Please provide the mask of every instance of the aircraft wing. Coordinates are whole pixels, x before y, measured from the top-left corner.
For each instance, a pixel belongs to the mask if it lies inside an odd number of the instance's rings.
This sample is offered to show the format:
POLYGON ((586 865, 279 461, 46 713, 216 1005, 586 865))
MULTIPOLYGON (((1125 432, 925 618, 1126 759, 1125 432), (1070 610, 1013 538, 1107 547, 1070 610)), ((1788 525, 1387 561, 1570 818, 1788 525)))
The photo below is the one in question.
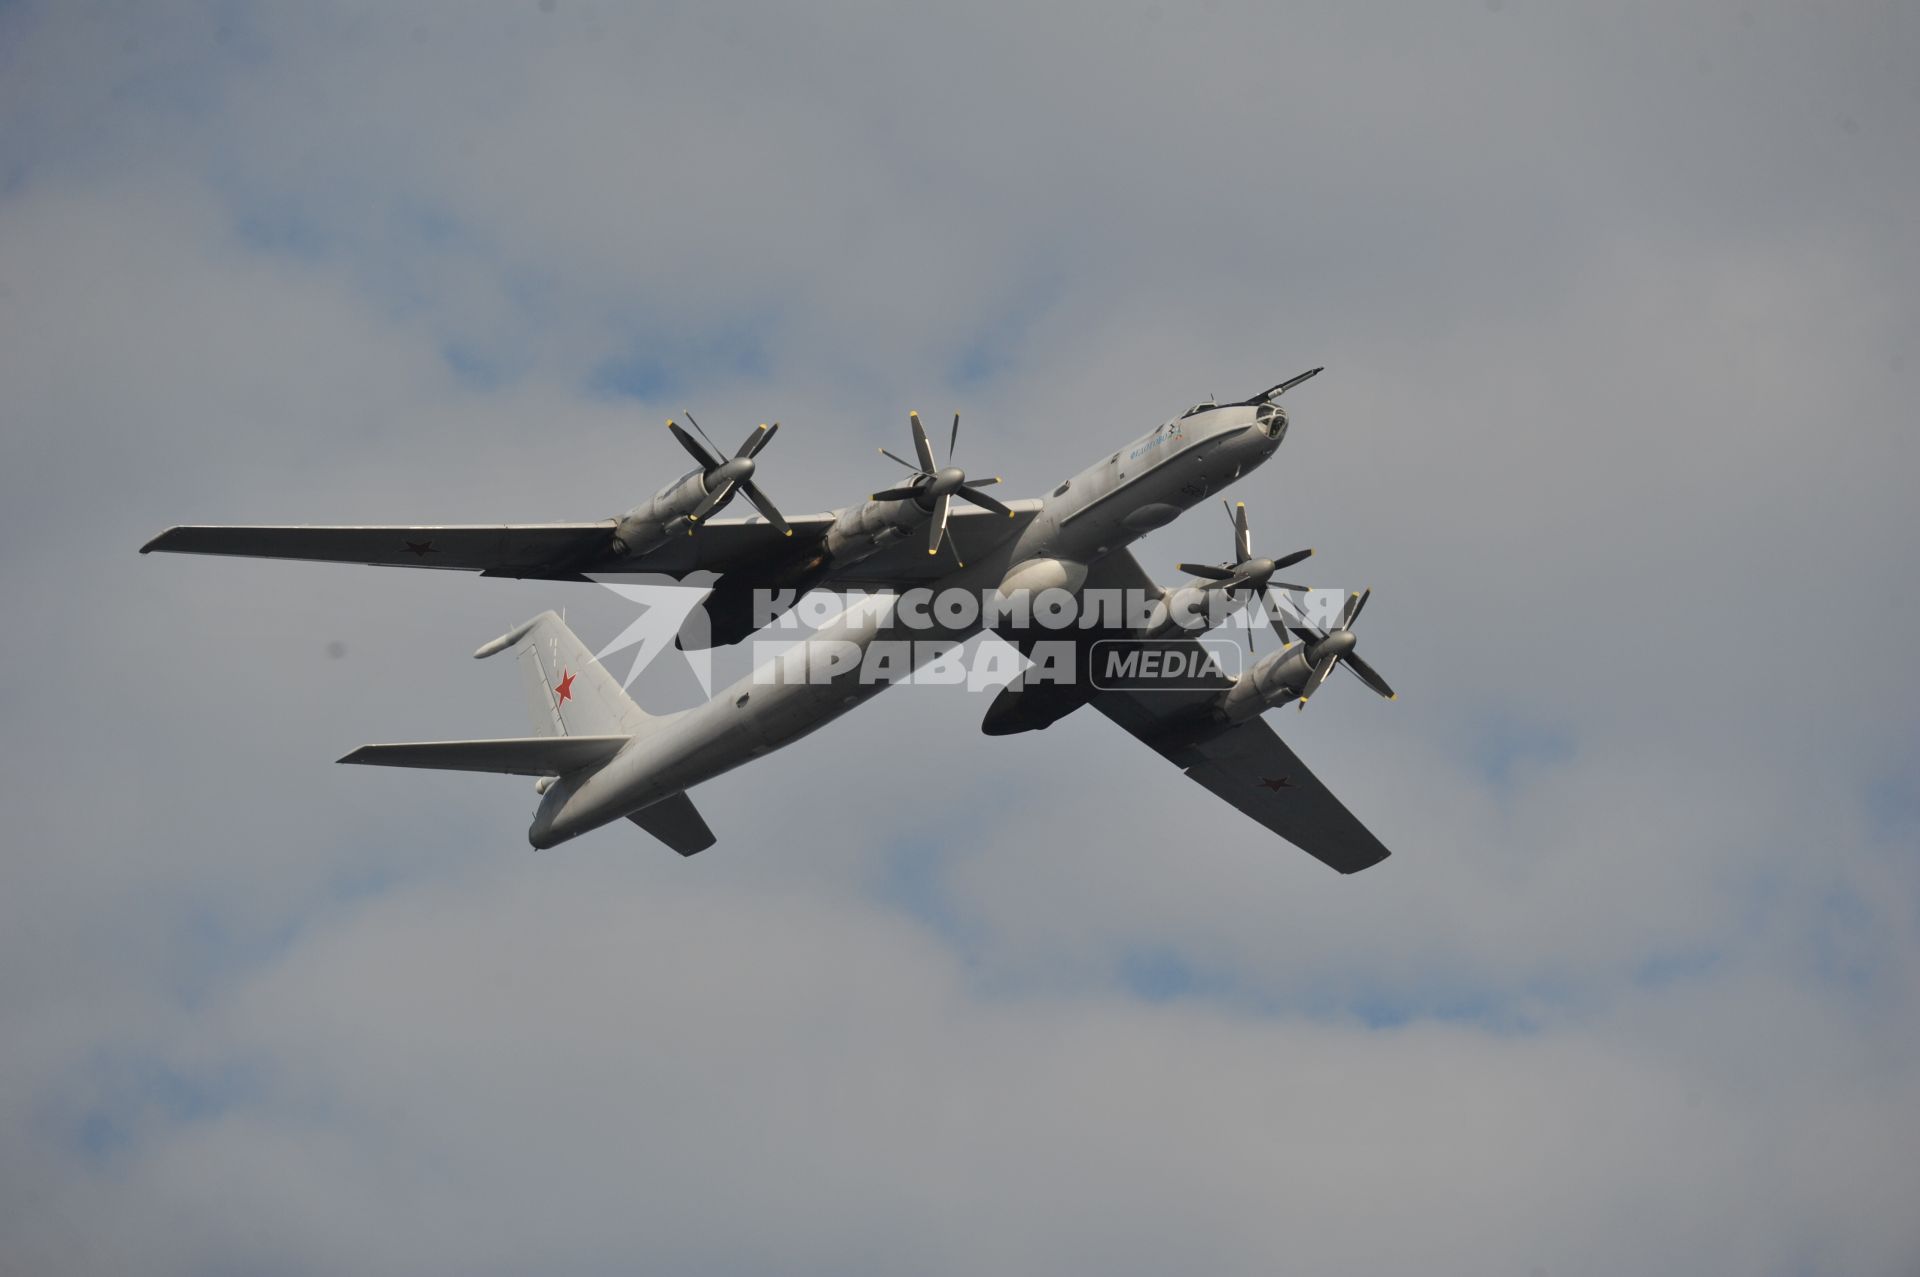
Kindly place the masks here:
MULTIPOLYGON (((674 537, 645 555, 619 556, 611 550, 614 519, 571 523, 455 525, 355 525, 181 526, 168 529, 142 547, 140 553, 167 552, 466 571, 489 576, 546 579, 581 579, 592 575, 659 574, 679 579, 698 573, 771 573, 811 552, 837 516, 832 511, 788 518, 794 534, 786 538, 759 516, 713 519, 687 537, 674 537)), ((918 531, 829 579, 834 584, 901 587, 938 581, 954 569, 953 548, 931 557, 924 552, 924 531, 918 531)), ((962 557, 983 554, 1023 528, 1042 507, 1036 499, 1010 503, 1014 518, 960 504, 951 512, 949 536, 962 557)))
POLYGON ((1212 736, 1194 740, 1161 733, 1166 721, 1156 714, 1149 698, 1160 694, 1107 693, 1093 701, 1096 708, 1149 745, 1207 790, 1291 843, 1345 875, 1356 872, 1385 860, 1390 853, 1262 719, 1251 719, 1212 736))
POLYGON ((140 553, 166 552, 317 561, 478 572, 490 576, 532 578, 580 578, 589 574, 660 573, 678 578, 702 571, 722 572, 786 559, 797 546, 816 540, 832 522, 833 514, 818 514, 789 519, 795 534, 788 539, 759 517, 714 520, 689 537, 675 538, 646 555, 619 556, 610 549, 614 519, 575 523, 462 525, 382 525, 186 526, 170 528, 143 546, 140 553))
MULTIPOLYGON (((1260 717, 1223 729, 1211 720, 1211 704, 1232 681, 1209 660, 1206 674, 1175 687, 1138 686, 1100 693, 1091 700, 1096 709, 1154 749, 1204 788, 1303 850, 1342 873, 1353 873, 1383 861, 1390 853, 1260 717)), ((1112 588, 1151 587, 1151 580, 1128 550, 1108 554, 1088 577, 1112 588)), ((1156 646, 1198 645, 1193 638, 1154 641, 1156 646)))

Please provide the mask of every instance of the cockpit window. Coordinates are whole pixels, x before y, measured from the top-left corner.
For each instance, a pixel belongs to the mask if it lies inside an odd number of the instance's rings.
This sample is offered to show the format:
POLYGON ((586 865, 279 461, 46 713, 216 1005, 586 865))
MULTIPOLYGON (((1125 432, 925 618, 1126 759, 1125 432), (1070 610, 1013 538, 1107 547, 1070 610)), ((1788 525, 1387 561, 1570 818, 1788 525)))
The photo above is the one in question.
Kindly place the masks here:
POLYGON ((1218 404, 1210 400, 1194 405, 1182 414, 1182 419, 1217 408, 1218 404))

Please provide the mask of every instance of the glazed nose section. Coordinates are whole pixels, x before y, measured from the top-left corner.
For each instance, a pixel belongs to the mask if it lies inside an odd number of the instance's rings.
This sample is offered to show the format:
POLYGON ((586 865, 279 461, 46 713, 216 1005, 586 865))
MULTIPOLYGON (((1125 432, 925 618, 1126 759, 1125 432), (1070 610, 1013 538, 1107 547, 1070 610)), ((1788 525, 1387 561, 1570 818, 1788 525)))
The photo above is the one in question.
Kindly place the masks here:
POLYGON ((1277 404, 1269 402, 1261 405, 1256 414, 1256 428, 1276 445, 1284 436, 1288 427, 1289 421, 1286 411, 1277 404))

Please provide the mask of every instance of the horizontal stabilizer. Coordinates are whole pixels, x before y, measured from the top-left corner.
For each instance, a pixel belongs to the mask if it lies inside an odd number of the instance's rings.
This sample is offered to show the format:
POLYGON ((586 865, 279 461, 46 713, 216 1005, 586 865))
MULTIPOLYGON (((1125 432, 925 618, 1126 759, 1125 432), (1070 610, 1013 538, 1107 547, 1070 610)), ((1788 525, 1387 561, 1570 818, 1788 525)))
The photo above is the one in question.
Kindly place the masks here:
POLYGON ((711 846, 718 840, 686 794, 682 792, 631 814, 628 818, 681 855, 690 856, 711 846))
POLYGON ((632 738, 626 735, 594 735, 400 743, 363 745, 337 761, 342 763, 539 776, 560 776, 610 761, 632 738))

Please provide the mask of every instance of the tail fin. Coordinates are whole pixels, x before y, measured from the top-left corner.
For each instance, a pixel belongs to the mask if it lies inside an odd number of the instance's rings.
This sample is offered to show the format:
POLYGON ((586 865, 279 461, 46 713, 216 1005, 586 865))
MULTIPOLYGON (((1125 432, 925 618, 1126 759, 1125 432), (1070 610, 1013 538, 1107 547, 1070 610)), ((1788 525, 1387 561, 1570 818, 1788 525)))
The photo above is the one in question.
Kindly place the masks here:
POLYGON ((660 721, 642 710, 556 613, 549 610, 475 651, 475 658, 484 658, 515 647, 534 733, 541 735, 562 736, 634 735, 651 731, 660 721))

